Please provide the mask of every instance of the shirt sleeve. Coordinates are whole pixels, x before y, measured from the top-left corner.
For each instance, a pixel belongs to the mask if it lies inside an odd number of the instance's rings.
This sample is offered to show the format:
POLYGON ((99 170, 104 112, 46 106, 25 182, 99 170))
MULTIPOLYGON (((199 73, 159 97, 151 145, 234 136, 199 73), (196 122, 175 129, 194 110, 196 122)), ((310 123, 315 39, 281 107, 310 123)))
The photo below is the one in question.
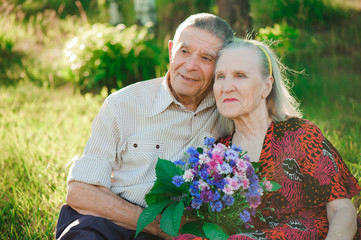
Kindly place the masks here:
POLYGON ((111 176, 113 169, 119 168, 119 161, 117 158, 117 146, 120 139, 120 134, 119 130, 120 123, 120 119, 116 117, 114 103, 112 103, 108 97, 101 108, 99 113, 94 120, 92 124, 92 134, 88 141, 81 157, 77 159, 75 159, 70 169, 68 177, 68 183, 71 181, 79 181, 94 185, 101 185, 110 188, 111 184, 111 176))

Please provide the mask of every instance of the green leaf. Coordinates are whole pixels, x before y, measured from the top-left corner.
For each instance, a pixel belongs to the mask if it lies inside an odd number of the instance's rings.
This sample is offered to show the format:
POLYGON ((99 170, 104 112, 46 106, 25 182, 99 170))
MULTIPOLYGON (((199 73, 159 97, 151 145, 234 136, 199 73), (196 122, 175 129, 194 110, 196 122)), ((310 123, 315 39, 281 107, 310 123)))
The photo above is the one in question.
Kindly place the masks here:
POLYGON ((251 162, 252 165, 255 171, 256 172, 257 172, 261 164, 260 162, 251 162))
POLYGON ((270 181, 272 185, 272 187, 271 191, 275 191, 283 187, 281 186, 283 185, 278 184, 277 182, 271 181, 270 181))
POLYGON ((164 208, 168 205, 170 201, 169 199, 165 199, 165 200, 159 202, 151 205, 144 209, 139 218, 137 224, 136 234, 135 237, 149 224, 155 219, 158 214, 162 212, 164 208))
POLYGON ((156 203, 166 200, 169 200, 171 196, 175 195, 171 193, 165 194, 167 193, 161 194, 157 193, 153 194, 148 193, 147 195, 146 193, 145 199, 148 206, 149 206, 156 203))
POLYGON ((178 191, 176 186, 172 183, 173 177, 177 175, 182 175, 183 173, 184 172, 173 163, 171 161, 158 158, 158 161, 156 165, 156 173, 157 181, 161 182, 164 185, 170 188, 171 189, 175 189, 175 191, 178 191))
POLYGON ((196 151, 197 149, 198 153, 203 154, 203 150, 204 152, 203 148, 197 148, 196 151))
POLYGON ((183 225, 181 230, 181 234, 185 234, 187 233, 202 237, 206 237, 202 229, 203 223, 202 221, 191 221, 193 222, 189 222, 183 225))
POLYGON ((162 214, 162 217, 160 222, 160 226, 164 232, 172 236, 177 236, 179 232, 180 225, 183 214, 184 206, 183 202, 182 201, 180 202, 174 202, 169 205, 162 214))
POLYGON ((230 235, 226 234, 220 226, 214 223, 204 222, 204 223, 202 228, 205 234, 208 239, 217 240, 226 240, 229 236, 230 235))

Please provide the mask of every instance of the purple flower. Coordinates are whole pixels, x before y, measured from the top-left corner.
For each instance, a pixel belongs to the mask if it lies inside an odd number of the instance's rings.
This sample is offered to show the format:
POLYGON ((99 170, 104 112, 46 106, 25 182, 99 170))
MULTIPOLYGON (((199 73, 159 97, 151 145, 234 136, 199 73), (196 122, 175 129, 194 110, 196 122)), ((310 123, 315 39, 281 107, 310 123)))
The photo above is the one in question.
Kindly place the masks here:
POLYGON ((225 159, 230 160, 236 160, 238 158, 239 154, 238 152, 232 149, 230 149, 226 151, 225 154, 225 159))
POLYGON ((254 172, 255 174, 254 169, 253 167, 250 163, 247 168, 246 173, 247 178, 251 178, 254 174, 254 172))
POLYGON ((240 213, 240 217, 243 222, 247 223, 251 218, 250 219, 250 214, 248 210, 244 209, 243 212, 244 213, 240 213))
POLYGON ((206 180, 207 179, 209 175, 207 171, 207 169, 202 169, 204 170, 201 170, 199 174, 202 179, 206 180))
POLYGON ((262 199, 261 198, 260 194, 258 194, 246 193, 246 197, 247 201, 252 208, 257 208, 261 202, 262 199))
POLYGON ((194 198, 192 201, 191 205, 193 209, 199 209, 202 204, 202 200, 199 198, 194 198))
POLYGON ((183 177, 179 175, 175 176, 174 175, 172 183, 178 187, 180 187, 184 182, 183 177))
POLYGON ((176 160, 178 161, 174 161, 174 164, 178 166, 184 166, 185 164, 185 162, 181 160, 176 160))
POLYGON ((211 209, 213 212, 218 211, 218 212, 222 210, 222 202, 220 201, 216 201, 214 202, 210 202, 211 209))
POLYGON ((209 202, 213 200, 213 195, 215 195, 211 192, 213 191, 208 190, 206 191, 201 191, 201 192, 200 196, 203 202, 205 203, 209 202))
POLYGON ((234 203, 235 199, 230 195, 225 195, 222 199, 224 203, 228 206, 232 205, 234 203))
POLYGON ((217 165, 217 168, 221 174, 228 174, 232 172, 232 167, 227 163, 224 163, 217 165))
POLYGON ((211 147, 212 145, 215 141, 215 139, 213 138, 205 138, 204 143, 205 146, 211 147))

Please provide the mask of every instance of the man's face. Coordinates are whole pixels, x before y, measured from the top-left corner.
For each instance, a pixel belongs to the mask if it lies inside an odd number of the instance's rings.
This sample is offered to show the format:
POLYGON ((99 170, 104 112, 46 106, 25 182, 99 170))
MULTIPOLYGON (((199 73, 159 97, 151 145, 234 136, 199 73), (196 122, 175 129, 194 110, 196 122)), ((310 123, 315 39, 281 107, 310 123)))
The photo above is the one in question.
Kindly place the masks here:
POLYGON ((212 88, 214 72, 215 61, 218 53, 222 47, 222 42, 214 35, 205 30, 194 27, 187 27, 182 32, 177 42, 169 41, 170 71, 169 69, 170 79, 170 86, 175 98, 187 107, 191 109, 195 109, 212 88))

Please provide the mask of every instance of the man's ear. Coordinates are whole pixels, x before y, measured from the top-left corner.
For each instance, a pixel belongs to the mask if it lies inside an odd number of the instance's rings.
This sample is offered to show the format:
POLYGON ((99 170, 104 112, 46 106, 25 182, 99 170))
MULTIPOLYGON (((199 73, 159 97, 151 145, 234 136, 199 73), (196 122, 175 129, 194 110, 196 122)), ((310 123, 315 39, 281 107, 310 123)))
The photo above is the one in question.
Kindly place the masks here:
POLYGON ((173 41, 171 40, 170 39, 168 43, 169 57, 169 62, 171 65, 172 57, 172 53, 173 41))

